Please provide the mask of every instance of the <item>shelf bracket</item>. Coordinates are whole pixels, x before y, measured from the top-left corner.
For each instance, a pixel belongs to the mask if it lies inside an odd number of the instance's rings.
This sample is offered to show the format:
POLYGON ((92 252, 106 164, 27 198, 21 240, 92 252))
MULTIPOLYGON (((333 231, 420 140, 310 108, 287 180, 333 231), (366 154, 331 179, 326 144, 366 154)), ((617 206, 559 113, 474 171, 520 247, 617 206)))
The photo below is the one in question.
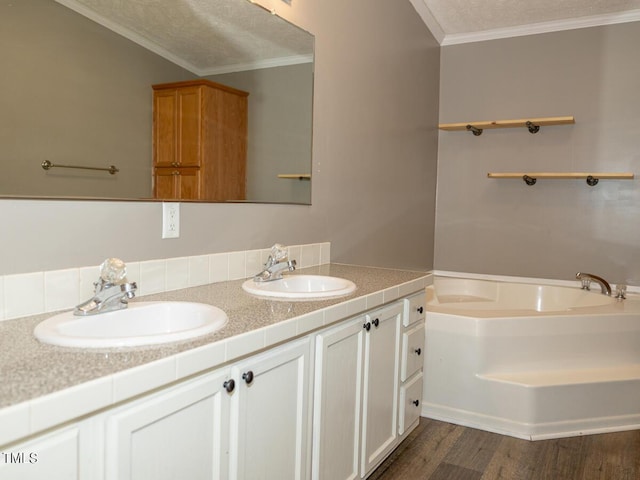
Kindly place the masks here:
MULTIPOLYGON (((537 181, 537 178, 524 174, 522 178, 525 183, 530 186, 535 185, 537 181)), ((590 175, 586 177, 586 183, 590 186, 594 186, 598 184, 599 180, 599 179, 594 177, 590 175)))
POLYGON ((530 121, 526 121, 526 124, 525 124, 531 134, 534 134, 540 131, 540 126, 535 124, 534 123, 530 121))
POLYGON ((479 136, 483 133, 483 129, 480 129, 469 124, 465 126, 467 130, 472 132, 474 136, 479 136))

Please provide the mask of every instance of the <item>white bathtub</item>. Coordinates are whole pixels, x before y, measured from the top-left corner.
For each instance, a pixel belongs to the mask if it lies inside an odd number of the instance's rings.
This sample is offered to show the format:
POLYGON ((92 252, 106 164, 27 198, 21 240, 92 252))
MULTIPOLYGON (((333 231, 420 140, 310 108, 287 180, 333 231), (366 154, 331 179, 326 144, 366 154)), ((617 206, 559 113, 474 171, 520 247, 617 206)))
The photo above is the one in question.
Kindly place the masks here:
POLYGON ((422 415, 428 417, 533 440, 640 428, 640 296, 630 295, 623 301, 576 287, 549 286, 454 278, 435 277, 434 284, 427 289, 425 377, 422 415))

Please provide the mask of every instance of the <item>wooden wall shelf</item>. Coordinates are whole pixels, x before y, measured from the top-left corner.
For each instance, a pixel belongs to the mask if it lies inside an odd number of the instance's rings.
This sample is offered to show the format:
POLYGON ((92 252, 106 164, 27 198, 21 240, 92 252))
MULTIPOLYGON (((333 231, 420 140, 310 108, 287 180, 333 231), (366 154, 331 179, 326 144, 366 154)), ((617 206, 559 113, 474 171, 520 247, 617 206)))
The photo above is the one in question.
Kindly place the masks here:
POLYGON ((529 185, 535 184, 537 179, 585 179, 590 186, 596 185, 600 179, 605 179, 630 180, 634 179, 634 173, 628 173, 594 172, 521 172, 499 173, 493 173, 491 172, 487 174, 488 178, 507 179, 519 179, 523 180, 529 185))
POLYGON ((457 123, 439 124, 439 129, 447 131, 471 131, 476 135, 480 135, 484 129, 513 128, 528 128, 531 133, 536 133, 541 126, 566 125, 575 123, 575 118, 572 116, 563 116, 561 117, 550 117, 506 120, 467 122, 457 123))

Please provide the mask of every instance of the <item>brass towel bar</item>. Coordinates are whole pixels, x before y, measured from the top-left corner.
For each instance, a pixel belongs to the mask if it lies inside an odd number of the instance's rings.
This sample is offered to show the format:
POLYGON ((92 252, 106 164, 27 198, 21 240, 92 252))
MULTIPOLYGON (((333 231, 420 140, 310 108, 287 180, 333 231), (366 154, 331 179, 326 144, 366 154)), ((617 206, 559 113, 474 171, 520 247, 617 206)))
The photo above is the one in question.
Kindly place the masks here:
POLYGON ((106 171, 113 175, 119 172, 119 169, 113 165, 112 165, 107 168, 98 167, 80 166, 68 165, 54 164, 48 160, 44 160, 41 165, 44 170, 49 170, 52 168, 61 168, 80 169, 89 170, 106 171))

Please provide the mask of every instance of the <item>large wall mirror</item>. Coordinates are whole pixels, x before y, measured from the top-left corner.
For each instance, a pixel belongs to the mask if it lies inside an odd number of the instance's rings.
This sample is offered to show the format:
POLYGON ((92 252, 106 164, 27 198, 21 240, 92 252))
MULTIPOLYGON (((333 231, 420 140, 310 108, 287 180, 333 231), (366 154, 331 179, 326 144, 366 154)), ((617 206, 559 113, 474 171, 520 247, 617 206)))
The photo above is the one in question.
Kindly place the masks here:
POLYGON ((153 85, 204 79, 248 93, 246 148, 246 195, 242 198, 229 198, 224 201, 309 204, 311 200, 311 152, 314 39, 310 34, 246 0, 19 0, 0 4, 0 197, 153 199, 153 85), (107 171, 113 164, 117 173, 107 171), (42 168, 45 161, 53 168, 42 168))

